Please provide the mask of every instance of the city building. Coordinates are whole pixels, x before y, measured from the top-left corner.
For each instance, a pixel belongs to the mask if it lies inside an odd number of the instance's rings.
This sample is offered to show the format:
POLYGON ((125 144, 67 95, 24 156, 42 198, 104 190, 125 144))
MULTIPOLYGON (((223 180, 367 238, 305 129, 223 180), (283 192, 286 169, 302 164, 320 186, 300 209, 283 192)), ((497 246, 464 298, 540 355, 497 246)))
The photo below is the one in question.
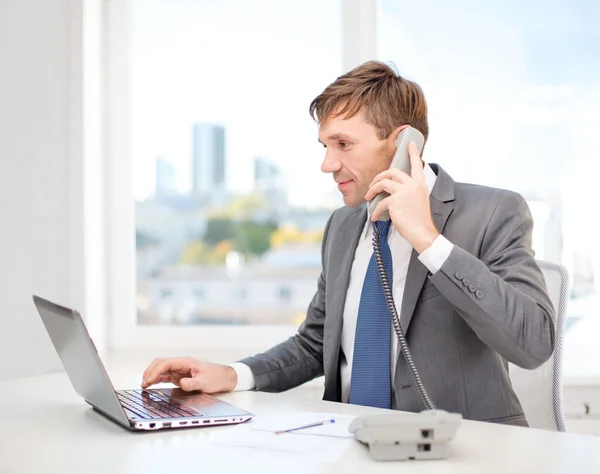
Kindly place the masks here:
POLYGON ((208 196, 225 192, 225 174, 226 160, 225 139, 226 131, 224 126, 206 123, 197 123, 193 125, 192 140, 192 193, 196 195, 204 195, 208 196))

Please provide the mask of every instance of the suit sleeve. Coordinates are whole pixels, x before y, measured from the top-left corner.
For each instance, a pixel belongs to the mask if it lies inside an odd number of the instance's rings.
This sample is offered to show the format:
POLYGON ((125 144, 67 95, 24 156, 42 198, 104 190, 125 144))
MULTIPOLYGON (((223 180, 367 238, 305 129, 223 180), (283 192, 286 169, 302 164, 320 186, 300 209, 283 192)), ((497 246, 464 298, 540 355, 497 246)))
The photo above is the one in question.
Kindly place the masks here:
POLYGON ((308 307, 306 318, 299 328, 297 334, 292 337, 261 354, 246 358, 240 361, 250 367, 254 377, 255 389, 268 392, 281 392, 298 386, 323 374, 323 341, 325 314, 325 300, 326 282, 324 269, 326 256, 325 252, 327 235, 333 215, 326 224, 323 238, 321 251, 323 264, 321 273, 318 279, 317 290, 308 307))
POLYGON ((534 258, 531 246, 533 221, 525 200, 517 193, 506 193, 499 200, 489 220, 481 245, 480 259, 455 245, 439 271, 430 277, 443 296, 448 300, 481 340, 507 360, 523 368, 534 369, 550 358, 554 348, 554 310, 546 289, 544 277, 534 258))

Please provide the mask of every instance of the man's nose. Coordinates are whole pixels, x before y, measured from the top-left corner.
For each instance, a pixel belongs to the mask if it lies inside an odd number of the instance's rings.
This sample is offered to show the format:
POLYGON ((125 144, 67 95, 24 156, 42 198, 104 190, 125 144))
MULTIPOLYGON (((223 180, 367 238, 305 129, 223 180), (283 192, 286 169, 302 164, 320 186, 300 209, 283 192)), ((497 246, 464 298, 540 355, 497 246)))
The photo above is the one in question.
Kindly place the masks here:
POLYGON ((321 168, 322 172, 327 173, 331 173, 339 171, 342 167, 341 161, 336 157, 335 153, 333 153, 328 150, 325 155, 321 168))

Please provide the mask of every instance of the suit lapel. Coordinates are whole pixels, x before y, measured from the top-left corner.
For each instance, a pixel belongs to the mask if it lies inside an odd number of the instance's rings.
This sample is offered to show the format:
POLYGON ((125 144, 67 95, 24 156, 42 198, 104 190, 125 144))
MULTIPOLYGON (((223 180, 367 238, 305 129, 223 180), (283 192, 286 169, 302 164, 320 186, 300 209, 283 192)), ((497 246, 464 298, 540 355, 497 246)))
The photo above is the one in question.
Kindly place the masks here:
POLYGON ((352 266, 359 238, 362 233, 367 215, 366 206, 353 210, 352 214, 346 219, 344 224, 339 231, 339 235, 334 244, 339 252, 335 252, 335 262, 330 262, 330 268, 339 268, 339 273, 335 275, 333 281, 327 281, 327 286, 332 287, 331 313, 327 315, 332 317, 332 319, 339 328, 338 335, 341 330, 343 315, 352 266))
MULTIPOLYGON (((410 259, 401 307, 400 318, 400 322, 404 333, 406 334, 414 313, 417 301, 424 283, 429 273, 427 268, 418 258, 418 253, 413 249, 410 259)), ((436 182, 430 196, 430 206, 433 220, 439 232, 443 233, 445 225, 454 207, 454 181, 439 165, 431 164, 431 168, 436 172, 437 176, 436 182)))
MULTIPOLYGON (((327 280, 327 292, 332 299, 328 301, 327 310, 327 316, 325 320, 325 334, 327 339, 325 343, 331 350, 331 354, 325 367, 326 380, 336 380, 337 371, 339 362, 338 358, 340 350, 343 316, 354 256, 367 216, 366 205, 359 208, 348 210, 351 214, 345 219, 333 238, 332 246, 328 266, 332 271, 327 280)), ((328 384, 325 395, 326 399, 334 400, 339 398, 335 392, 339 388, 328 384)))

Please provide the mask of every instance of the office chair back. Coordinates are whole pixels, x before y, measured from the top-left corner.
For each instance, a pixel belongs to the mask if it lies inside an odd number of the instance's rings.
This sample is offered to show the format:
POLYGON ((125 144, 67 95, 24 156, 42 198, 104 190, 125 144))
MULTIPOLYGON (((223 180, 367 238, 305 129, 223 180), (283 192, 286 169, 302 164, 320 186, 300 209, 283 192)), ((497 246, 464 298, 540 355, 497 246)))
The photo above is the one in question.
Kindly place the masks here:
POLYGON ((555 431, 565 431, 565 424, 562 403, 562 355, 564 336, 566 324, 566 313, 568 293, 568 274, 564 266, 539 260, 537 262, 544 275, 548 292, 556 313, 555 338, 555 346, 553 354, 549 360, 536 369, 532 370, 523 369, 509 362, 509 373, 513 388, 519 398, 530 427, 555 431))

